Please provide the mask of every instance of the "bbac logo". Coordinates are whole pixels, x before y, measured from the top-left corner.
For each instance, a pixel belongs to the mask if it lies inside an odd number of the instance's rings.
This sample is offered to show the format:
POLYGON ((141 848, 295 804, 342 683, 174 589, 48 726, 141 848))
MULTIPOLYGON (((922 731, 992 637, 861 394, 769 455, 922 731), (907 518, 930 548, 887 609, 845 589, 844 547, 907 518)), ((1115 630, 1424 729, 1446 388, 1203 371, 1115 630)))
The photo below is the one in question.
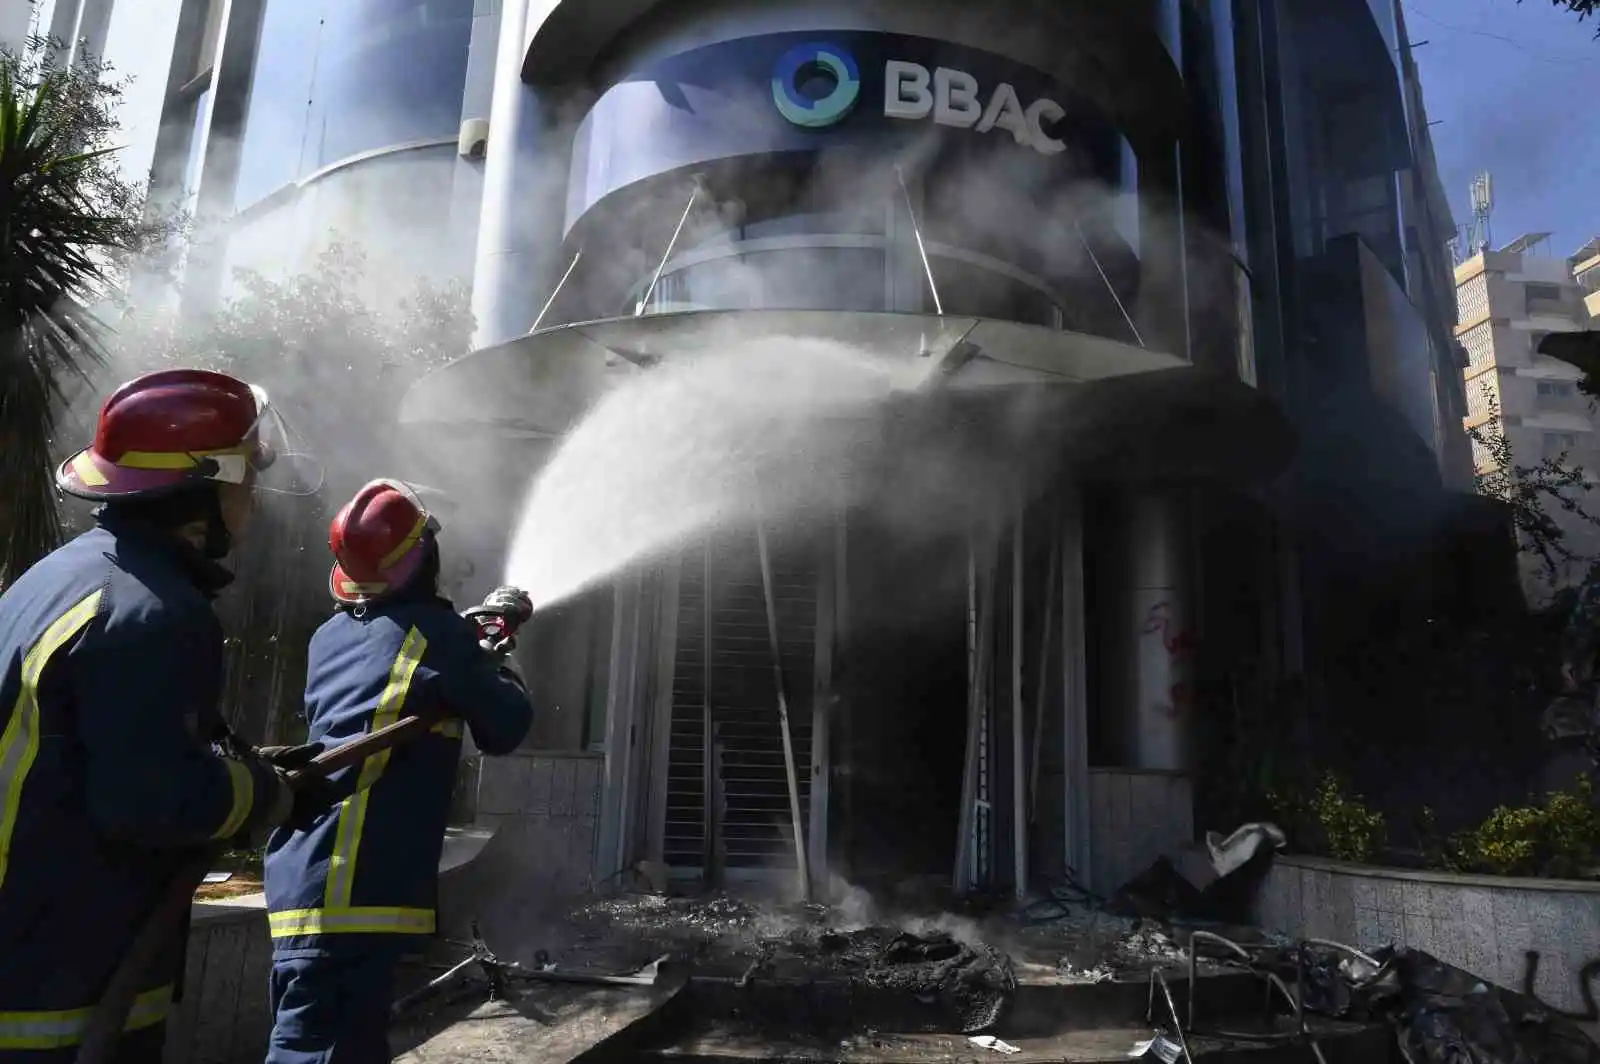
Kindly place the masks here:
POLYGON ((853 55, 836 45, 812 42, 796 46, 784 54, 774 71, 771 84, 774 102, 779 112, 791 123, 805 128, 822 128, 838 123, 850 113, 859 98, 861 85, 859 69, 853 55))

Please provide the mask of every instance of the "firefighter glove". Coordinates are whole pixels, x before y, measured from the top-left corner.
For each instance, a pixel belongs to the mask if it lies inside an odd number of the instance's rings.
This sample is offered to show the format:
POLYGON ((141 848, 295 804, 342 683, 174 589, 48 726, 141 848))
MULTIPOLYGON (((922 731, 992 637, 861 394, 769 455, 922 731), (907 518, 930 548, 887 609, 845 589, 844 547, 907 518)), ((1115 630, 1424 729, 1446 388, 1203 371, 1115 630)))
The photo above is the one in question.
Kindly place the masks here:
POLYGON ((533 608, 531 599, 526 592, 512 586, 501 586, 492 591, 479 606, 466 611, 465 615, 474 621, 478 629, 480 646, 492 653, 505 654, 514 649, 517 631, 532 616, 533 608))
POLYGON ((527 621, 533 613, 533 606, 530 596, 524 590, 511 586, 496 587, 482 602, 482 609, 487 612, 496 614, 506 619, 514 629, 527 621))
POLYGON ((305 768, 312 760, 323 752, 323 745, 314 743, 290 746, 268 746, 256 748, 253 752, 257 758, 276 769, 291 771, 305 768))

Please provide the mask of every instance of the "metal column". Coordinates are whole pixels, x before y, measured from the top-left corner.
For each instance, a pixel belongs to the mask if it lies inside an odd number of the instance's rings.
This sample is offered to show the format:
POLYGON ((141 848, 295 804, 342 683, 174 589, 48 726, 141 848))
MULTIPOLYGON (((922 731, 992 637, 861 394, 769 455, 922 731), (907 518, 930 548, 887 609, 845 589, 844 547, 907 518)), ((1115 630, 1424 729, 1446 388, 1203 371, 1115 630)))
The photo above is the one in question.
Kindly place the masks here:
POLYGON ((1084 576, 1084 540, 1081 492, 1074 486, 1064 491, 1059 513, 1059 528, 1063 707, 1063 802, 1064 851, 1066 862, 1079 880, 1087 876, 1091 865, 1090 815, 1090 786, 1087 745, 1088 730, 1087 663, 1084 576))

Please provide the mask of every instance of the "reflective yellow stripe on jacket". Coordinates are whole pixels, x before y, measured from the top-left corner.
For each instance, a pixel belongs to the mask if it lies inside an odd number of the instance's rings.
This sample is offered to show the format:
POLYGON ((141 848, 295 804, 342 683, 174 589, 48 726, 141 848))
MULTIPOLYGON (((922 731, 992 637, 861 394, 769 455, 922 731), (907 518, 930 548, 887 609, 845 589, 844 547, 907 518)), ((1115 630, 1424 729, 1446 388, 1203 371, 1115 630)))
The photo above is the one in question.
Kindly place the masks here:
POLYGON ((316 909, 291 910, 269 914, 269 927, 272 938, 280 938, 339 933, 369 933, 432 934, 437 926, 434 910, 396 907, 325 907, 316 909))
MULTIPOLYGON (((433 910, 351 906, 351 900, 365 817, 370 799, 370 788, 380 779, 392 753, 386 749, 367 758, 362 765, 355 794, 341 803, 333 850, 329 860, 324 906, 319 909, 294 910, 269 914, 270 936, 280 938, 329 933, 393 933, 432 934, 436 920, 433 910)), ((428 641, 415 626, 408 633, 391 670, 369 730, 376 731, 397 721, 403 712, 414 673, 426 651, 428 641)))
POLYGON ((4 885, 24 785, 38 752, 39 736, 39 708, 37 702, 37 689, 46 667, 56 653, 90 623, 98 611, 102 593, 98 591, 82 600, 54 621, 26 655, 22 664, 20 689, 0 741, 0 888, 4 885))
POLYGON ((232 798, 229 814, 212 838, 218 840, 230 838, 240 831, 253 809, 254 801, 254 781, 248 768, 240 762, 227 759, 224 764, 229 775, 232 798))
MULTIPOLYGON (((73 1046, 80 1043, 87 1031, 94 1009, 94 1005, 70 1010, 48 1011, 0 1011, 0 1050, 49 1050, 73 1046)), ((174 988, 169 985, 139 995, 134 1002, 123 1030, 130 1032, 147 1028, 162 1022, 168 1017, 174 988)))

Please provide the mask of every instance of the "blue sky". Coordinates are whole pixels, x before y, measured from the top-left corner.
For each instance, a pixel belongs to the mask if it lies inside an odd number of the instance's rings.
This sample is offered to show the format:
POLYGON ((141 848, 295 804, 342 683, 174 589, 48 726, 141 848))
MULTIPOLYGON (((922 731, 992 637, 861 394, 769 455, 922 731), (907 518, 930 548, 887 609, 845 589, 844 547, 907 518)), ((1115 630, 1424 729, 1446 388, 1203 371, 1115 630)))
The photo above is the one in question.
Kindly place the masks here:
POLYGON ((1600 40, 1595 39, 1596 19, 1582 21, 1542 0, 1404 0, 1411 40, 1429 42, 1415 50, 1430 120, 1443 121, 1432 129, 1441 175, 1458 224, 1471 220, 1469 185, 1475 173, 1486 168, 1494 175, 1495 203, 1491 231, 1497 247, 1528 231, 1553 231, 1551 250, 1564 256, 1600 232, 1600 40))

